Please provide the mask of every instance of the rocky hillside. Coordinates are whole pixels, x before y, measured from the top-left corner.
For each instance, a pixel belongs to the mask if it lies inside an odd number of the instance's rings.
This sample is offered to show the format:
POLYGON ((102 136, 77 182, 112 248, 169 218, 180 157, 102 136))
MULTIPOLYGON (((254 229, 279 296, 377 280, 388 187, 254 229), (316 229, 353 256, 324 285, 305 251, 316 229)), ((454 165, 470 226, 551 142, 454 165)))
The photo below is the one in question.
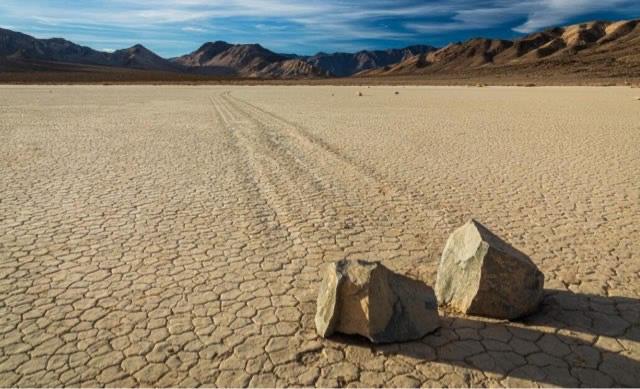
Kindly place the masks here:
POLYGON ((375 51, 362 51, 355 53, 319 53, 310 57, 274 53, 256 44, 239 44, 235 45, 220 41, 206 43, 192 53, 172 59, 173 62, 206 74, 235 75, 247 77, 259 77, 276 78, 280 76, 291 77, 325 77, 329 75, 339 77, 350 76, 361 71, 397 63, 414 55, 435 50, 432 46, 415 45, 402 49, 394 49, 375 51))
POLYGON ((220 41, 206 43, 194 52, 171 60, 174 63, 202 74, 235 76, 255 78, 304 78, 327 77, 329 73, 299 58, 290 58, 293 56, 277 54, 257 44, 231 44, 220 41))
POLYGON ((640 76, 640 20, 609 22, 597 21, 550 29, 528 35, 513 41, 478 38, 449 45, 438 50, 412 56, 392 66, 385 68, 381 67, 370 71, 362 72, 358 75, 374 76, 389 75, 413 75, 441 73, 454 73, 478 71, 488 72, 505 70, 516 73, 520 70, 525 71, 574 71, 578 69, 605 71, 607 67, 615 72, 622 71, 633 77, 640 76))
POLYGON ((336 76, 341 77, 350 76, 365 70, 388 66, 400 62, 416 55, 428 53, 437 49, 433 47, 425 45, 415 45, 400 49, 394 49, 370 51, 361 51, 354 53, 334 53, 330 54, 324 53, 319 53, 306 59, 307 62, 336 76))
POLYGON ((194 52, 171 60, 172 62, 199 72, 207 74, 232 75, 248 77, 259 72, 268 66, 274 63, 287 60, 286 58, 268 50, 257 44, 231 44, 220 41, 206 43, 194 52))
POLYGON ((44 39, 37 39, 28 35, 4 29, 0 29, 0 56, 8 60, 34 60, 97 64, 105 65, 109 63, 109 54, 107 53, 96 51, 88 47, 77 45, 71 42, 60 38, 44 39))
POLYGON ((327 71, 323 70, 301 59, 291 59, 273 63, 254 73, 250 74, 250 77, 280 79, 292 79, 319 78, 329 77, 332 75, 327 71))
POLYGON ((0 55, 6 63, 16 67, 21 64, 31 67, 45 63, 61 63, 118 67, 146 70, 163 71, 182 71, 182 68, 162 58, 141 45, 136 45, 127 49, 118 50, 112 53, 97 51, 85 46, 78 45, 62 38, 38 39, 28 35, 0 28, 0 55))
POLYGON ((110 66, 122 67, 147 70, 170 71, 183 71, 182 67, 168 61, 143 46, 138 44, 130 48, 118 50, 110 54, 110 66))

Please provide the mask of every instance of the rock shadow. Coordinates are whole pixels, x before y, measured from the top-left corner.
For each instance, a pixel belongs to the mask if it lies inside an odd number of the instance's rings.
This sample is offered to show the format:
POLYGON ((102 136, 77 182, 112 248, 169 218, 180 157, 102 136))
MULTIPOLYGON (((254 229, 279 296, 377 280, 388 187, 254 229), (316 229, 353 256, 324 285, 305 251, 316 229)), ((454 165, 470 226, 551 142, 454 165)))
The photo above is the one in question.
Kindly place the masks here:
MULTIPOLYGON (((547 290, 540 311, 519 321, 500 321, 476 317, 464 317, 444 314, 441 318, 441 326, 438 330, 418 341, 403 343, 372 345, 363 338, 339 335, 331 338, 336 341, 356 347, 369 349, 372 354, 399 355, 407 357, 417 366, 427 362, 432 362, 434 368, 439 364, 491 373, 489 378, 513 386, 553 385, 575 387, 579 386, 598 387, 627 386, 640 387, 640 362, 636 359, 640 353, 640 299, 619 297, 606 297, 555 290, 547 290)), ((469 381, 468 386, 476 385, 469 381)))
POLYGON ((596 336, 612 337, 621 340, 640 342, 640 299, 624 297, 609 297, 558 290, 545 290, 545 297, 539 312, 523 319, 524 324, 545 326, 586 333, 596 336))

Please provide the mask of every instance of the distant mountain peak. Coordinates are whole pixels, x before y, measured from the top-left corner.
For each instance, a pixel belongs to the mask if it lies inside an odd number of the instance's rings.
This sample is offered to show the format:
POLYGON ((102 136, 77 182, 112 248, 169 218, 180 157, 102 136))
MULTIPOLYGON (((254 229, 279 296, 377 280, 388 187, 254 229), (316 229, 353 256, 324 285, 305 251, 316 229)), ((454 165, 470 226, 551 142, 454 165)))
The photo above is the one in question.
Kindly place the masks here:
POLYGON ((197 68, 197 71, 207 74, 216 74, 246 76, 247 77, 257 74, 263 69, 274 63, 289 59, 288 57, 277 54, 265 48, 258 44, 231 44, 221 41, 207 42, 195 51, 172 60, 175 63, 188 68, 197 68))
POLYGON ((224 41, 216 40, 218 41, 212 42, 207 42, 203 44, 196 50, 194 52, 209 50, 215 49, 218 48, 225 49, 231 46, 233 46, 232 45, 224 41))

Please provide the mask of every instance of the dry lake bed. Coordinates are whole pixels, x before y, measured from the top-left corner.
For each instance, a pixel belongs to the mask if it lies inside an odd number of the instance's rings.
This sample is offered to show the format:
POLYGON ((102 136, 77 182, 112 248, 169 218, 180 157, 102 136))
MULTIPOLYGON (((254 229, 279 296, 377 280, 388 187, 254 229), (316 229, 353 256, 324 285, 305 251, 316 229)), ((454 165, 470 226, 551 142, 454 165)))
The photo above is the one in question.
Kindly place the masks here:
POLYGON ((0 86, 0 386, 567 386, 640 386, 640 105, 638 89, 618 87, 496 87, 182 86, 0 86), (342 258, 381 260, 388 268, 434 284, 437 263, 448 234, 473 216, 528 255, 545 274, 546 295, 540 312, 515 323, 443 314, 441 329, 417 342, 373 346, 363 340, 338 335, 327 340, 317 337, 313 322, 321 265, 342 258))

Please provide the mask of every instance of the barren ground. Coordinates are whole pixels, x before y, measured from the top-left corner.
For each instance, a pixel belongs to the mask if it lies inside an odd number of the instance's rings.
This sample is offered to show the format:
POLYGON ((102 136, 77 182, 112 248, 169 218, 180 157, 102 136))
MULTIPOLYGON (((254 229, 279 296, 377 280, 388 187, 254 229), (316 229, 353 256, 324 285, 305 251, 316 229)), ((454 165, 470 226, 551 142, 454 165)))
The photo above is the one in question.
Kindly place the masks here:
POLYGON ((1 86, 0 91, 0 386, 254 386, 315 385, 460 386, 489 385, 640 386, 640 102, 638 89, 582 87, 529 88, 268 86, 187 87, 171 86, 1 86), (343 257, 383 260, 390 268, 434 284, 438 258, 449 232, 473 216, 530 256, 546 275, 546 296, 541 312, 520 322, 502 322, 443 314, 442 329, 418 342, 378 346, 344 336, 322 341, 314 334, 313 317, 321 264, 343 257))

